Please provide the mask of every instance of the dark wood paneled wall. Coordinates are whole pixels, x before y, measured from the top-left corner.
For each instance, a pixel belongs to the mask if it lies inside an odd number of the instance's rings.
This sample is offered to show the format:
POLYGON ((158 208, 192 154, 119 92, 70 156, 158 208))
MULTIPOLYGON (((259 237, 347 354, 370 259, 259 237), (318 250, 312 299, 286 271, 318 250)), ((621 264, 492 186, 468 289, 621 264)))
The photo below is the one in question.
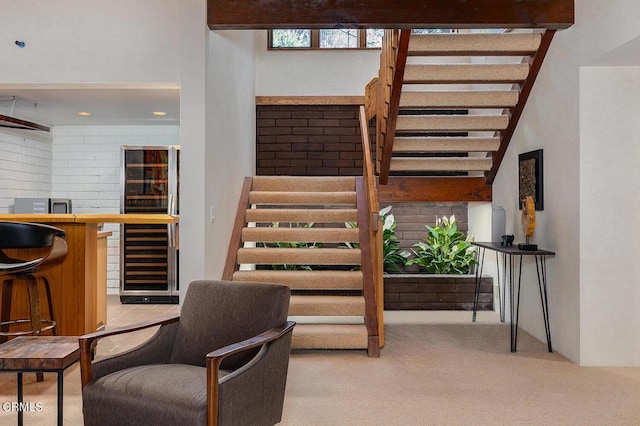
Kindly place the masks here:
POLYGON ((211 29, 262 29, 285 28, 443 28, 530 28, 535 27, 555 29, 566 29, 574 23, 574 0, 405 0, 401 1, 379 0, 259 0, 249 1, 227 0, 208 0, 207 23, 211 29))

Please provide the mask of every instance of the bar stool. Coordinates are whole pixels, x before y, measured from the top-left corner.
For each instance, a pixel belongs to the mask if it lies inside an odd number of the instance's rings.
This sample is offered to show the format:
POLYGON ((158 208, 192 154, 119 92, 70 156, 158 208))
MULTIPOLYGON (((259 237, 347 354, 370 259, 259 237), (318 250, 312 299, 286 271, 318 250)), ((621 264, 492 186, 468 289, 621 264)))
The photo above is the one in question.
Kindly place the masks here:
POLYGON ((51 226, 40 224, 16 222, 0 222, 0 276, 3 280, 2 299, 0 323, 0 343, 5 342, 9 336, 32 335, 39 335, 45 331, 51 330, 54 335, 56 334, 52 300, 49 282, 46 276, 37 274, 39 269, 60 262, 66 256, 68 248, 65 239, 66 235, 64 230, 51 226), (14 282, 24 282, 27 288, 29 311, 29 318, 11 319, 11 313, 14 282), (3 251, 7 249, 43 249, 50 248, 44 256, 26 260, 10 257, 3 251), (39 285, 38 279, 42 280, 46 292, 49 315, 49 319, 41 318, 39 285), (19 326, 30 323, 29 329, 23 330, 9 331, 10 326, 15 325, 19 326))

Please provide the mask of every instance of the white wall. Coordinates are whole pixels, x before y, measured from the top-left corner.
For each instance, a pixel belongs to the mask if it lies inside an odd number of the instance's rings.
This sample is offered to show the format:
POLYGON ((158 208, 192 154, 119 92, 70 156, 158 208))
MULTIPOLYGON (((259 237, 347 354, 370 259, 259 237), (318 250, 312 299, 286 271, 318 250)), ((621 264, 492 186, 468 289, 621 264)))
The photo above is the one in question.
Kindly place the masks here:
POLYGON ((640 265, 634 245, 640 238, 640 228, 637 224, 640 207, 640 144, 638 144, 640 103, 640 67, 616 66, 582 67, 580 75, 581 139, 580 161, 581 169, 580 209, 581 227, 580 239, 581 289, 581 365, 593 365, 640 366, 640 302, 640 265), (596 173, 604 164, 614 166, 596 173))
MULTIPOLYGON (((580 95, 580 67, 639 35, 640 3, 617 0, 604 2, 597 0, 576 0, 576 24, 569 29, 556 34, 544 64, 495 182, 493 190, 495 204, 504 206, 507 211, 507 233, 514 232, 517 239, 523 239, 519 224, 519 212, 514 201, 517 197, 517 154, 540 148, 544 149, 544 186, 545 210, 537 213, 537 223, 534 241, 542 247, 557 251, 557 256, 548 261, 548 276, 551 330, 555 350, 572 360, 580 363, 590 356, 581 345, 581 339, 590 331, 581 328, 581 280, 586 265, 580 263, 580 258, 583 245, 580 238, 584 226, 581 215, 584 210, 616 212, 620 206, 602 204, 597 197, 590 200, 581 199, 582 178, 588 175, 604 177, 614 172, 615 165, 602 163, 599 167, 590 169, 581 164, 580 95)), ((544 329, 535 279, 535 265, 527 261, 524 272, 530 285, 523 286, 520 326, 541 340, 545 339, 544 329)), ((616 148, 621 149, 634 143, 633 139, 616 140, 616 148)), ((619 279, 623 272, 619 271, 611 280, 619 279)), ((609 102, 614 105, 617 101, 610 97, 609 102)))
POLYGON ((205 178, 207 185, 205 197, 206 219, 205 231, 206 239, 205 251, 206 255, 206 262, 205 274, 213 278, 221 278, 244 178, 255 174, 255 136, 254 35, 252 31, 212 31, 209 36, 209 53, 207 99, 208 110, 205 178), (215 221, 211 223, 209 215, 211 207, 215 209, 215 221))
MULTIPOLYGON (((70 198, 72 202, 72 212, 77 213, 120 213, 120 203, 121 145, 143 146, 178 145, 180 141, 180 130, 178 126, 58 126, 53 128, 53 139, 51 161, 51 192, 42 196, 53 197, 70 198)), ((113 235, 108 238, 108 294, 118 294, 119 282, 119 224, 104 224, 104 230, 113 231, 113 235)))
POLYGON ((378 74, 380 55, 380 49, 357 50, 267 50, 267 30, 255 31, 255 43, 256 49, 255 62, 256 70, 255 74, 256 96, 325 96, 329 95, 364 96, 365 85, 378 74))
POLYGON ((0 55, 2 62, 0 69, 0 84, 29 84, 128 83, 174 83, 180 80, 180 45, 179 24, 180 2, 169 0, 67 0, 47 1, 31 0, 11 1, 1 0, 0 7, 2 14, 0 29, 0 55), (26 46, 20 49, 13 43, 17 40, 25 41, 26 46))
POLYGON ((2 128, 0 134, 0 213, 13 213, 13 199, 19 197, 49 197, 51 189, 51 159, 52 155, 51 138, 48 134, 2 128))

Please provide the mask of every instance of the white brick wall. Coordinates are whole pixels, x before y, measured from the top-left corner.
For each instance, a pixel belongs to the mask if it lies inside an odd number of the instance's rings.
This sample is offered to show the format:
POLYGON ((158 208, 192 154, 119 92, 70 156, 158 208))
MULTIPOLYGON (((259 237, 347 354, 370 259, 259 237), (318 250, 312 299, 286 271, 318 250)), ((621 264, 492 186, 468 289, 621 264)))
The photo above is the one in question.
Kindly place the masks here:
POLYGON ((0 213, 13 213, 14 198, 21 197, 48 197, 51 190, 51 162, 52 150, 51 137, 47 134, 32 132, 4 129, 0 129, 0 213))
MULTIPOLYGON (((71 198, 73 213, 120 213, 120 183, 121 157, 120 146, 125 145, 145 145, 149 146, 168 145, 180 145, 179 126, 58 126, 53 128, 53 140, 51 162, 51 197, 71 198)), ((108 294, 117 294, 119 286, 119 224, 104 224, 104 230, 112 231, 114 235, 108 238, 108 294)))

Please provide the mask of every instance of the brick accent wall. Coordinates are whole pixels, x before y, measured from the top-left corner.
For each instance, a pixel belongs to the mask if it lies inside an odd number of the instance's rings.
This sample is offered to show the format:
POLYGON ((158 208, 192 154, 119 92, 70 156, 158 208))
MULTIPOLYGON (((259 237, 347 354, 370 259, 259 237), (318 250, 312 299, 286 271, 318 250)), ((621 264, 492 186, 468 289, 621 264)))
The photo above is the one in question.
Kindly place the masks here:
MULTIPOLYGON (((472 310, 475 285, 475 276, 435 275, 419 275, 404 274, 400 275, 384 276, 384 309, 389 310, 472 310)), ((486 276, 482 278, 479 299, 478 310, 493 310, 493 277, 486 276)))
POLYGON ((256 175, 327 176, 357 176, 362 174, 362 153, 358 114, 360 108, 356 105, 258 105, 256 112, 256 133, 257 137, 256 156, 256 175))
POLYGON ((8 214, 13 212, 14 197, 49 197, 51 189, 51 166, 52 152, 51 135, 35 132, 30 132, 8 129, 1 129, 0 134, 0 183, 0 213, 8 214))

